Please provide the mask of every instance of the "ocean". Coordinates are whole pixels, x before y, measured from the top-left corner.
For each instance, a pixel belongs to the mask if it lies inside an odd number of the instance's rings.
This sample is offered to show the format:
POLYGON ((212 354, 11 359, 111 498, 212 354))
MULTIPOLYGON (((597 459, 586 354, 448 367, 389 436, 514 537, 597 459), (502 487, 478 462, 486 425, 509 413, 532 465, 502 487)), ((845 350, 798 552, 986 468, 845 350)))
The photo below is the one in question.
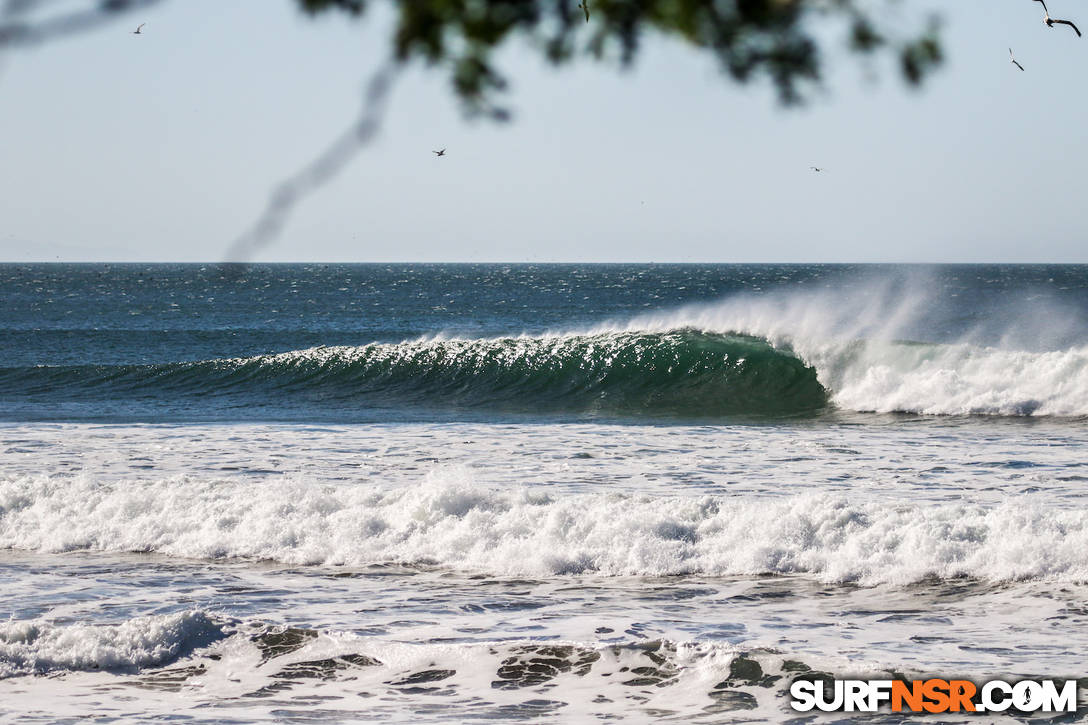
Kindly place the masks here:
MULTIPOLYGON (((734 722, 842 720, 792 711, 788 687, 797 678, 1084 678, 1088 668, 1088 265, 748 265, 304 264, 280 265, 8 264, 0 273, 0 719, 23 722, 734 722)), ((907 722, 918 717, 883 711, 872 722, 907 722)))

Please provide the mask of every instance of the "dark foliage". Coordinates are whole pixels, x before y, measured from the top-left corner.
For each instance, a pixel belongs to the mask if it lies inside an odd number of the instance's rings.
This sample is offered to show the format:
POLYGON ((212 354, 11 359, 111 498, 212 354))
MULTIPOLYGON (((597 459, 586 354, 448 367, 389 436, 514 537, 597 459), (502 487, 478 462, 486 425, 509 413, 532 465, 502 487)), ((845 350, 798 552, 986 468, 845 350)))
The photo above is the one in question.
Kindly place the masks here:
MULTIPOLYGON (((568 62, 584 53, 625 66, 636 60, 642 38, 651 31, 678 38, 712 54, 731 78, 744 83, 762 76, 771 80, 784 104, 802 102, 806 86, 817 84, 821 74, 821 48, 813 33, 813 23, 820 18, 845 22, 847 47, 859 53, 889 52, 897 55, 905 80, 916 85, 941 62, 941 54, 936 22, 905 38, 889 33, 858 0, 587 0, 591 18, 587 21, 577 0, 405 0, 396 4, 397 22, 392 48, 398 62, 417 60, 448 67, 456 94, 470 110, 505 118, 505 112, 493 103, 507 81, 491 59, 494 51, 510 37, 521 37, 556 65, 568 62)), ((307 13, 341 10, 355 16, 361 15, 374 0, 296 0, 307 13)))

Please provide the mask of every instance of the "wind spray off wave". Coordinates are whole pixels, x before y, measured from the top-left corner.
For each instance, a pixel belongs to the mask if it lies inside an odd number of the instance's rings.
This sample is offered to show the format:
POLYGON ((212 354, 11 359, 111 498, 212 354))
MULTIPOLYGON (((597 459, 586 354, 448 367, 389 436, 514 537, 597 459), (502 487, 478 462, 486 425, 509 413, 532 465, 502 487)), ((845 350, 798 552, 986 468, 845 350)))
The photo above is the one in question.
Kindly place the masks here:
POLYGON ((96 415, 168 420, 197 411, 198 417, 237 417, 292 418, 298 410, 342 420, 419 420, 431 415, 545 415, 572 418, 718 420, 816 415, 832 410, 939 415, 1038 416, 1076 418, 1088 415, 1088 332, 1082 310, 1050 306, 1022 292, 958 306, 955 294, 933 297, 924 279, 865 280, 853 287, 828 290, 798 289, 733 295, 720 301, 616 319, 605 324, 561 327, 532 335, 428 336, 403 341, 307 348, 273 354, 188 361, 176 358, 157 364, 14 366, 0 368, 0 396, 44 414, 63 403, 65 415, 96 415))
POLYGON ((602 329, 653 331, 687 328, 710 334, 724 332, 765 340, 776 349, 793 354, 816 371, 817 378, 836 408, 861 412, 902 412, 933 415, 1049 416, 1078 418, 1088 415, 1088 340, 1078 311, 1047 309, 1044 305, 1033 309, 1005 310, 976 322, 950 339, 939 333, 953 311, 935 310, 932 302, 917 284, 901 290, 891 285, 872 285, 851 293, 798 293, 773 296, 739 296, 717 303, 640 317, 602 329))
POLYGON ((1088 345, 1088 266, 566 265, 403 265, 252 265, 240 275, 185 265, 0 265, 0 551, 7 622, 0 622, 0 720, 43 721, 114 718, 271 721, 300 714, 332 723, 360 715, 383 721, 777 721, 788 717, 787 684, 799 676, 1047 676, 1080 672, 1088 642, 1088 512, 1082 496, 1088 469, 1082 350, 1088 345), (851 410, 910 410, 942 415, 878 415, 851 410))

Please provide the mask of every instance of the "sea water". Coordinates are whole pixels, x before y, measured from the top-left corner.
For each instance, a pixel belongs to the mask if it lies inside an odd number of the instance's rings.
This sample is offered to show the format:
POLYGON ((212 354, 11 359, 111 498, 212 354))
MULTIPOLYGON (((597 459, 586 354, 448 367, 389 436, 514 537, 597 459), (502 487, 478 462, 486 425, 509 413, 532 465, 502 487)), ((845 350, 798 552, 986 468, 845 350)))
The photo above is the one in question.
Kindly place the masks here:
POLYGON ((842 677, 1082 678, 1088 642, 1088 266, 571 265, 0 265, 0 718, 24 721, 327 721, 743 722, 792 719, 787 684, 800 674, 842 677))

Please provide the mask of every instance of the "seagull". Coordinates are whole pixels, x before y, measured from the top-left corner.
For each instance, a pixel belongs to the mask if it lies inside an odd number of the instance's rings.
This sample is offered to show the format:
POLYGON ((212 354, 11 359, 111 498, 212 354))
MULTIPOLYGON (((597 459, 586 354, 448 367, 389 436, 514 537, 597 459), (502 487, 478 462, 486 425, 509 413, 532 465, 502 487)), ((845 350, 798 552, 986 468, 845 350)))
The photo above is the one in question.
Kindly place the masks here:
POLYGON ((147 24, 145 23, 141 23, 134 32, 133 30, 131 34, 142 34, 142 28, 147 24))
POLYGON ((1025 70, 1022 65, 1017 62, 1014 57, 1011 48, 1009 48, 1010 62, 1022 71, 1025 70))
POLYGON ((822 168, 814 166, 812 166, 808 167, 815 172, 822 172, 823 170, 822 168))
POLYGON ((1069 25, 1076 33, 1078 37, 1081 37, 1081 32, 1073 22, 1066 20, 1052 19, 1045 4, 1044 0, 1036 0, 1034 1, 1039 2, 1043 5, 1045 16, 1044 21, 1048 27, 1052 27, 1056 24, 1060 24, 1069 25))
POLYGON ((590 21, 589 20, 589 15, 588 0, 582 0, 582 2, 577 6, 583 10, 585 14, 586 22, 590 21))
POLYGON ((431 151, 438 157, 440 157, 445 155, 446 149, 445 148, 435 151, 431 151))

